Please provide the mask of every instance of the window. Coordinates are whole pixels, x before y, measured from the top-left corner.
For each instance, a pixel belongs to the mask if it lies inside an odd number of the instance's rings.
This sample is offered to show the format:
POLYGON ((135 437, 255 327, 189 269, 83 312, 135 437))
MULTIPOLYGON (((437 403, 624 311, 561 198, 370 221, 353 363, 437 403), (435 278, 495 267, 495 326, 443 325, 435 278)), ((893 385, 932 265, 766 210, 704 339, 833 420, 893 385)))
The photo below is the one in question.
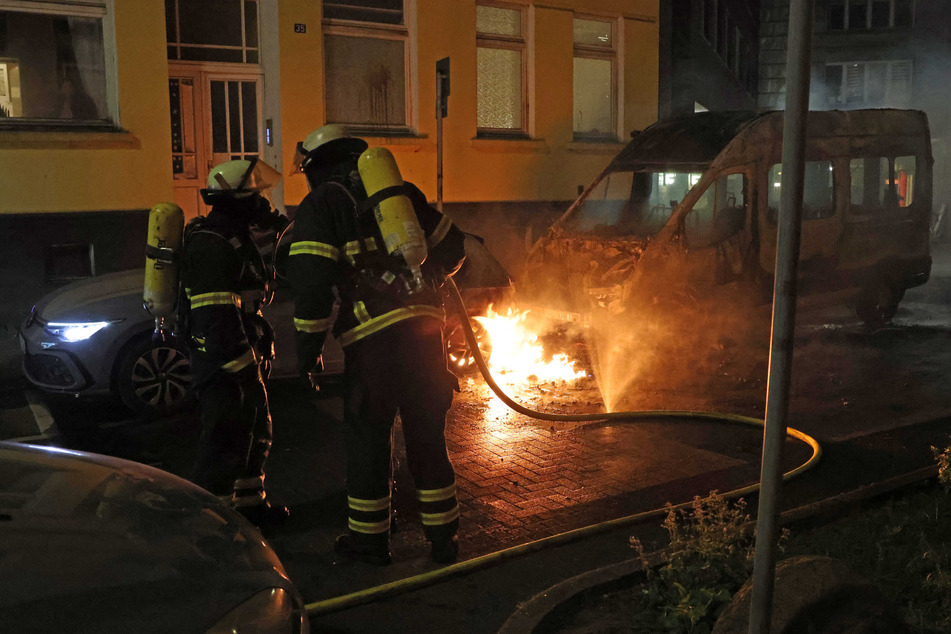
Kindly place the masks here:
POLYGON ((684 235, 687 248, 702 248, 718 244, 737 233, 742 227, 745 220, 745 198, 747 187, 745 174, 728 174, 720 177, 709 185, 684 218, 684 235))
POLYGON ((862 29, 903 28, 912 26, 913 16, 913 0, 831 0, 828 6, 828 15, 827 29, 832 30, 855 30, 862 29))
POLYGON ((602 236, 635 236, 647 238, 656 236, 668 220, 672 211, 686 195, 690 188, 698 183, 703 174, 682 172, 644 172, 617 171, 609 173, 597 182, 565 221, 565 227, 573 231, 596 233, 602 236))
MULTIPOLYGON (((834 172, 832 163, 828 161, 806 161, 804 168, 802 214, 803 220, 813 220, 832 217, 835 213, 834 190, 834 172)), ((768 219, 773 225, 777 223, 781 197, 781 164, 774 164, 771 168, 769 176, 768 207, 768 219)))
POLYGON ((62 2, 8 1, 0 3, 0 125, 7 128, 21 125, 59 127, 110 127, 117 107, 106 64, 106 46, 112 42, 112 35, 103 28, 107 13, 105 2, 62 2))
POLYGON ((259 49, 257 0, 204 0, 197 2, 186 0, 165 0, 166 10, 166 29, 168 44, 168 60, 245 63, 259 64, 259 49))
POLYGON ((328 122, 348 124, 357 132, 405 131, 410 126, 408 91, 409 63, 408 29, 404 25, 403 0, 348 0, 339 2, 325 1, 323 5, 323 30, 324 36, 326 117, 328 122))
POLYGON ((614 22, 605 20, 575 18, 574 23, 574 59, 573 78, 574 134, 576 139, 604 139, 617 140, 617 112, 616 62, 614 22))
POLYGON ((852 215, 878 214, 913 205, 916 170, 916 156, 901 156, 896 158, 880 157, 854 159, 850 162, 851 184, 851 204, 850 211, 852 215))
POLYGON ((525 45, 522 10, 499 6, 477 5, 476 10, 477 48, 477 126, 480 134, 524 133, 526 128, 525 65, 524 61, 525 45))
POLYGON ((828 64, 825 69, 826 105, 832 107, 887 107, 904 108, 910 106, 911 96, 912 64, 908 59, 899 61, 859 62, 828 64))

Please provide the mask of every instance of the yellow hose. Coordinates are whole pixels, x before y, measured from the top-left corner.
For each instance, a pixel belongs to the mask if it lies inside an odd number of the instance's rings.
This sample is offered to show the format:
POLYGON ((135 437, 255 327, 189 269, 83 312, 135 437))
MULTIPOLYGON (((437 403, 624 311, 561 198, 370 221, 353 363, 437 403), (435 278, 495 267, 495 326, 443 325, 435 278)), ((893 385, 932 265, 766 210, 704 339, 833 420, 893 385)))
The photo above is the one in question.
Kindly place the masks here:
MULTIPOLYGON (((304 606, 310 617, 332 613, 388 597, 416 590, 448 579, 477 571, 511 558, 621 527, 664 516, 671 510, 677 511, 689 508, 693 502, 687 502, 647 511, 583 527, 484 555, 407 578, 324 600, 310 603, 304 606)), ((762 427, 765 420, 738 415, 704 412, 660 410, 569 415, 543 413, 526 408, 506 395, 494 380, 482 355, 458 289, 450 277, 448 284, 456 303, 465 338, 483 377, 495 394, 514 411, 536 419, 554 421, 596 421, 671 418, 686 418, 734 423, 762 427)), ((808 444, 813 452, 808 461, 783 475, 783 480, 790 480, 817 465, 823 450, 814 438, 796 429, 787 428, 787 435, 808 444)), ((724 499, 735 499, 760 490, 757 483, 721 494, 724 499)))

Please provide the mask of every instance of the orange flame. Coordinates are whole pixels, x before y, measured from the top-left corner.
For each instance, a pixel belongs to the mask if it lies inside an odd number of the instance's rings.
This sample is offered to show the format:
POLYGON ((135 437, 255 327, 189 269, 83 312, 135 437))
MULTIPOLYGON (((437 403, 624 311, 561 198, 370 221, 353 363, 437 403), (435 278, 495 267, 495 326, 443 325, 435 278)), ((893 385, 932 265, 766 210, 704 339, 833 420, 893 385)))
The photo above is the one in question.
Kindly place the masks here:
POLYGON ((551 360, 545 362, 543 346, 538 341, 538 335, 530 330, 524 322, 528 312, 519 312, 509 308, 505 315, 497 314, 490 305, 485 316, 474 317, 487 331, 491 345, 491 354, 488 364, 497 382, 516 387, 531 383, 550 381, 571 381, 587 377, 585 370, 576 370, 572 361, 564 354, 553 355, 551 360))

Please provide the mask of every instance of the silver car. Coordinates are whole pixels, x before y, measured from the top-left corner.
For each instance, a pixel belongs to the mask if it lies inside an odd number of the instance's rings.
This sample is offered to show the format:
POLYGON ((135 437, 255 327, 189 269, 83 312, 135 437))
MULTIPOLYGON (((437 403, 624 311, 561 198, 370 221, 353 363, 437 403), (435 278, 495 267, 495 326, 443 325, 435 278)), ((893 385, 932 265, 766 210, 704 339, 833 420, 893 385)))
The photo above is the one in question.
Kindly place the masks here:
POLYGON ((303 600, 271 547, 249 522, 211 494, 176 476, 141 464, 89 453, 0 441, 0 632, 190 633, 263 632, 278 634, 299 634, 310 630, 303 600))
MULTIPOLYGON (((188 405, 191 400, 191 373, 184 342, 172 338, 162 341, 154 339, 154 319, 143 306, 144 268, 107 274, 71 283, 44 296, 34 307, 19 329, 24 375, 30 383, 46 392, 78 396, 116 396, 137 415, 147 417, 165 415, 188 405)), ((476 236, 466 235, 467 262, 455 277, 471 314, 483 314, 485 308, 509 290, 511 283, 509 276, 476 236)), ((269 374, 272 379, 297 375, 293 319, 293 302, 283 280, 279 279, 273 301, 261 310, 274 331, 275 358, 270 365, 269 374)), ((473 361, 456 318, 449 318, 447 325, 447 344, 450 358, 457 367, 469 368, 473 361)), ((335 340, 329 336, 324 352, 324 377, 331 378, 343 371, 343 352, 335 340)), ((480 346, 485 354, 490 349, 484 340, 480 346)), ((479 335, 484 337, 484 332, 474 323, 479 335)), ((279 263, 284 249, 278 249, 279 263)))

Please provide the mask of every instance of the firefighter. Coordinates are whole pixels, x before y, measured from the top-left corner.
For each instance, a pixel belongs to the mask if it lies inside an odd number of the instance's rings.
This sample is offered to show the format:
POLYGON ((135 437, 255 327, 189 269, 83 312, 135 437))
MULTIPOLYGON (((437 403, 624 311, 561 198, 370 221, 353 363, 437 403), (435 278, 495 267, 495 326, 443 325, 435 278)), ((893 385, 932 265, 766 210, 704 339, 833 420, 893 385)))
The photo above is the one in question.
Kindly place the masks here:
POLYGON ((446 416, 459 383, 449 369, 442 335, 445 313, 438 288, 461 267, 464 257, 464 234, 426 201, 421 191, 409 182, 397 190, 411 201, 410 214, 422 230, 428 254, 421 268, 424 288, 412 290, 412 277, 404 261, 388 252, 375 217, 383 207, 368 196, 358 170, 358 157, 368 148, 366 141, 350 136, 342 125, 329 124, 313 131, 298 147, 297 162, 311 189, 296 211, 288 269, 296 297, 295 318, 300 375, 311 378, 322 370, 321 355, 326 335, 331 329, 345 352, 344 391, 345 450, 347 459, 348 532, 336 538, 335 551, 352 559, 379 565, 390 564, 391 500, 393 487, 392 436, 397 412, 401 420, 408 465, 414 481, 425 535, 431 545, 431 558, 438 563, 452 563, 458 556, 457 532, 459 517, 454 470, 449 458, 444 435, 446 416), (336 300, 339 304, 336 319, 331 315, 336 300))
POLYGON ((260 365, 272 356, 273 342, 271 329, 258 310, 266 294, 268 277, 262 258, 252 239, 251 227, 278 231, 286 225, 286 218, 272 209, 264 193, 281 178, 278 172, 255 157, 250 160, 231 160, 213 167, 202 195, 211 212, 189 222, 185 230, 182 263, 182 281, 187 301, 181 302, 195 390, 201 407, 202 431, 192 480, 232 505, 250 521, 265 530, 281 524, 290 514, 284 506, 272 505, 266 496, 264 467, 272 442, 272 424, 260 365))

